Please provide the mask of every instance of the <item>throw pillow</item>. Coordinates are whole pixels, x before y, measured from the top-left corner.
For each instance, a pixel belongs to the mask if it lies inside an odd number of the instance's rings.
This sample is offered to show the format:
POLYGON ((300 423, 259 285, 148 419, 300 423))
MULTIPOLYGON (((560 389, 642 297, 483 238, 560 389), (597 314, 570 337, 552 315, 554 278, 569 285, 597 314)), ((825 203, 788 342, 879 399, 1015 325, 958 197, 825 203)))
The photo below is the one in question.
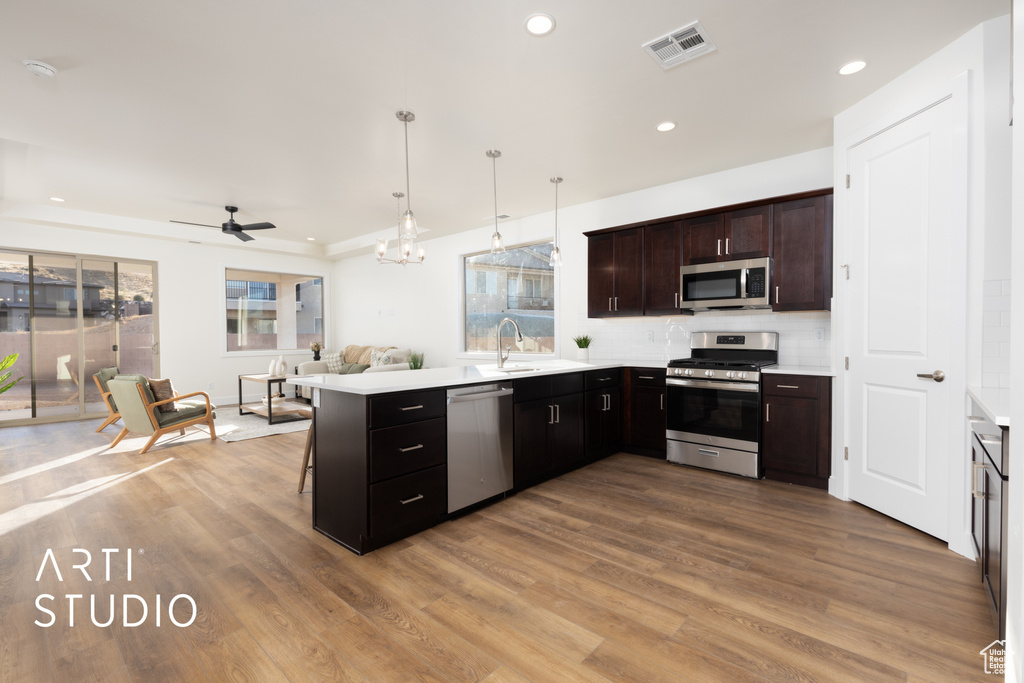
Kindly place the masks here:
POLYGON ((327 365, 328 372, 333 373, 339 373, 344 362, 343 358, 341 353, 327 353, 322 356, 322 359, 327 365))
POLYGON ((392 348, 384 352, 383 356, 386 360, 381 364, 390 365, 408 363, 410 359, 411 353, 411 349, 404 349, 392 348))
MULTIPOLYGON (((148 381, 156 401, 161 401, 173 398, 176 395, 173 389, 171 379, 148 379, 148 381)), ((171 402, 157 406, 161 412, 178 412, 175 402, 171 402)))

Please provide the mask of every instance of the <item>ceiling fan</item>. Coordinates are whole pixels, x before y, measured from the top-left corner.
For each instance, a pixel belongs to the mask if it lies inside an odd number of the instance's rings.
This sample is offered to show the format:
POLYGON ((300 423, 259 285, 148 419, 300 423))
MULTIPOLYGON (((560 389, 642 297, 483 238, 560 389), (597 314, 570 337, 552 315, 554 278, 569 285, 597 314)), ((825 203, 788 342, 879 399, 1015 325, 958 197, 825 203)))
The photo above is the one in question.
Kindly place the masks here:
MULTIPOLYGON (((236 222, 232 215, 239 210, 233 206, 225 206, 225 210, 229 212, 230 216, 228 221, 220 225, 222 232, 226 234, 231 234, 243 241, 251 241, 255 239, 244 231, 272 229, 277 228, 274 224, 267 222, 263 222, 243 225, 236 222)), ((215 228, 219 226, 212 225, 194 223, 183 221, 172 220, 169 222, 215 228)))

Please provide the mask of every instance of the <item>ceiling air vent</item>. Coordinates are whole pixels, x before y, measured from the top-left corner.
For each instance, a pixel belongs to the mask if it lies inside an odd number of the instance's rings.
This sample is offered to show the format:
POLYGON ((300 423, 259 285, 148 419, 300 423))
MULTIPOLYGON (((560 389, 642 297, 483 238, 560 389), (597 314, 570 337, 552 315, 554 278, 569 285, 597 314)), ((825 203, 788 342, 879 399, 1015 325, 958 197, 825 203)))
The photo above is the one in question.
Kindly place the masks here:
POLYGON ((655 39, 643 45, 643 49, 664 69, 668 69, 677 65, 713 51, 717 48, 701 24, 695 21, 664 36, 655 39))

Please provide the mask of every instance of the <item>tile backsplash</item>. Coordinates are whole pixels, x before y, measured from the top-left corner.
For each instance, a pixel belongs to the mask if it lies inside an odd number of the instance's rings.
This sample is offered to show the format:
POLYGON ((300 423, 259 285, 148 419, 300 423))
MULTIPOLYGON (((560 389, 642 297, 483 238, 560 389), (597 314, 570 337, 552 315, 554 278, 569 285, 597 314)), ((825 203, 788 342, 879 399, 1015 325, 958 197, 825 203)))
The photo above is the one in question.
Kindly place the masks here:
POLYGON ((982 340, 983 344, 982 359, 982 387, 1008 388, 1010 384, 1010 279, 1003 280, 989 280, 983 282, 983 300, 982 304, 983 318, 982 340))
POLYGON ((581 316, 576 334, 588 334, 594 338, 590 352, 591 358, 664 362, 690 356, 690 336, 692 332, 709 331, 774 331, 779 333, 780 364, 824 368, 831 368, 831 316, 829 312, 782 313, 756 311, 709 312, 688 316, 646 318, 594 319, 581 316))

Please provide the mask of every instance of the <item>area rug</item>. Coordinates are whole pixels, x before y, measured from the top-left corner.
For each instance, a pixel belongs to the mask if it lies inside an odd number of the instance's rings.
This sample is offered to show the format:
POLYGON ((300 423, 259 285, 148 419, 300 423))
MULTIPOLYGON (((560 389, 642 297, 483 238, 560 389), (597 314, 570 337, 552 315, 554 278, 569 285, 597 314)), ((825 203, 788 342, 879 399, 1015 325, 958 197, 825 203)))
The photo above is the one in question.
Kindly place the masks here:
MULTIPOLYGON (((266 418, 258 415, 251 414, 239 415, 237 408, 218 408, 215 423, 215 428, 218 439, 228 442, 238 441, 280 434, 289 433, 308 430, 310 424, 310 420, 296 420, 269 425, 266 418)), ((203 431, 209 433, 203 424, 195 426, 203 431)))

